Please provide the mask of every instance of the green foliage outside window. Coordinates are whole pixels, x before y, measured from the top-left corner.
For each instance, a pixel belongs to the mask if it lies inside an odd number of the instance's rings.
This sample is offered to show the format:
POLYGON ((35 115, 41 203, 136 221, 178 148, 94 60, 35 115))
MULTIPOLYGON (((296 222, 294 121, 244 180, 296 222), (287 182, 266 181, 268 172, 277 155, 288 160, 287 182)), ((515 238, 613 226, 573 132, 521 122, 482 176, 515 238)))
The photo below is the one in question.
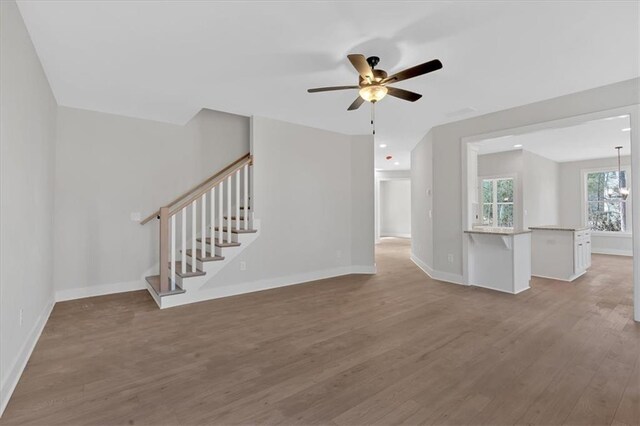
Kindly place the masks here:
POLYGON ((627 230, 626 221, 627 211, 626 199, 625 201, 618 192, 619 187, 626 187, 626 174, 623 170, 619 177, 617 171, 597 172, 587 174, 587 225, 595 231, 623 232, 627 230))

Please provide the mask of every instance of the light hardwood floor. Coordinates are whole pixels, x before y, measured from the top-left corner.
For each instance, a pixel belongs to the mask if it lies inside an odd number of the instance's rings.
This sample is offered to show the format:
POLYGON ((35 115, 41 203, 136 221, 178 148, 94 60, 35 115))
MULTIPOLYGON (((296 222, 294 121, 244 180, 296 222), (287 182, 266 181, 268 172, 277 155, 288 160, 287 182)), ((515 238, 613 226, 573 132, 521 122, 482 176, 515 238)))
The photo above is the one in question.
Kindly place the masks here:
POLYGON ((327 424, 331 425, 396 424, 640 424, 640 325, 632 321, 631 258, 595 255, 590 273, 571 284, 534 278, 531 289, 517 296, 431 281, 408 259, 409 247, 407 241, 387 240, 378 247, 378 274, 374 276, 350 276, 212 301, 160 311, 144 291, 79 300, 57 304, 0 424, 99 424, 327 424))

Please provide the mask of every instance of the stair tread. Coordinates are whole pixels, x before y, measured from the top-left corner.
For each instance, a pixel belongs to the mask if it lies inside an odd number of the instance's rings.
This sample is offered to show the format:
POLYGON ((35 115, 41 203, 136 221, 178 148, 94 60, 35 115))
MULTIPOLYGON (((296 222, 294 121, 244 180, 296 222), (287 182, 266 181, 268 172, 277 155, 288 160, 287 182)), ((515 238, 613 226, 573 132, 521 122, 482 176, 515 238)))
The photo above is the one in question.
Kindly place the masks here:
MULTIPOLYGON (((213 254, 205 251, 205 256, 202 256, 202 250, 197 248, 196 253, 196 259, 202 261, 202 262, 215 261, 220 261, 225 259, 224 256, 220 256, 213 253, 213 254)), ((188 249, 185 253, 190 256, 192 255, 192 249, 188 249)))
MULTIPOLYGON (((180 276, 181 278, 185 278, 205 275, 207 273, 203 271, 198 269, 197 268, 195 272, 192 271, 191 265, 186 264, 186 272, 182 274, 182 262, 180 261, 176 261, 176 275, 180 276)), ((168 266, 171 267, 171 265, 168 266)))
MULTIPOLYGON (((216 239, 214 239, 215 243, 215 246, 220 247, 236 247, 241 245, 241 243, 237 242, 232 242, 224 241, 220 242, 216 239)), ((211 238, 206 236, 205 241, 207 244, 211 244, 211 238)), ((202 240, 201 238, 197 238, 198 243, 199 242, 203 241, 202 240)))
POLYGON ((185 290, 176 285, 175 290, 169 290, 168 292, 160 293, 159 289, 160 289, 160 275, 155 275, 153 276, 147 276, 145 279, 151 286, 155 292, 157 294, 161 297, 177 294, 185 293, 185 290))
MULTIPOLYGON (((232 229, 231 232, 232 233, 238 234, 251 233, 255 233, 258 231, 254 229, 232 229)), ((214 231, 219 231, 219 227, 216 226, 214 229, 216 230, 214 231)), ((223 228, 223 232, 227 232, 226 228, 224 226, 223 228)))

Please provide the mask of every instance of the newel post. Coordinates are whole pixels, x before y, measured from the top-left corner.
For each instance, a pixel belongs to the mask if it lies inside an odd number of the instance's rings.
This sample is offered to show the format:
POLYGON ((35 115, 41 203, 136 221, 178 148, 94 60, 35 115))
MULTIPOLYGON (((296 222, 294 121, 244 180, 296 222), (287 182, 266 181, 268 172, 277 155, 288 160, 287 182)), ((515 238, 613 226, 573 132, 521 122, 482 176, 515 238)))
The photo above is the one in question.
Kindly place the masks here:
POLYGON ((159 263, 160 285, 160 295, 169 292, 170 285, 169 284, 169 207, 162 207, 160 210, 160 259, 159 263))

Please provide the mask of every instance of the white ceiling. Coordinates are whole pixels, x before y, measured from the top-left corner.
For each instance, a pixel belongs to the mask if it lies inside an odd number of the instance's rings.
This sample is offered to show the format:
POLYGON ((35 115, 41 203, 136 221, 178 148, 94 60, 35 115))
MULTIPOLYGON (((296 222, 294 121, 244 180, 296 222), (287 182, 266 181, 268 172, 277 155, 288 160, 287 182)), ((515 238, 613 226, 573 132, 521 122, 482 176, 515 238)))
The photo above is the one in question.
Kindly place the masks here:
POLYGON ((425 95, 414 104, 389 97, 377 105, 377 144, 386 143, 388 148, 376 148, 376 168, 409 168, 409 152, 432 126, 632 78, 639 76, 640 31, 638 22, 639 2, 610 0, 585 2, 482 2, 345 2, 67 1, 23 1, 18 3, 55 95, 61 105, 183 124, 203 107, 248 115, 259 115, 350 134, 370 133, 370 104, 353 113, 345 110, 358 94, 354 91, 307 94, 307 87, 356 84, 358 76, 345 57, 350 53, 381 56, 380 68, 392 72, 439 57, 444 69, 397 85, 425 95), (388 153, 395 157, 391 162, 383 159, 388 153), (471 106, 471 112, 455 114, 471 106))
POLYGON ((473 144, 477 146, 480 155, 519 149, 526 150, 557 162, 579 161, 593 159, 613 157, 617 156, 616 146, 622 146, 621 155, 630 155, 630 125, 629 117, 625 115, 586 122, 573 126, 548 129, 524 134, 507 136, 491 139, 487 139, 473 144))

